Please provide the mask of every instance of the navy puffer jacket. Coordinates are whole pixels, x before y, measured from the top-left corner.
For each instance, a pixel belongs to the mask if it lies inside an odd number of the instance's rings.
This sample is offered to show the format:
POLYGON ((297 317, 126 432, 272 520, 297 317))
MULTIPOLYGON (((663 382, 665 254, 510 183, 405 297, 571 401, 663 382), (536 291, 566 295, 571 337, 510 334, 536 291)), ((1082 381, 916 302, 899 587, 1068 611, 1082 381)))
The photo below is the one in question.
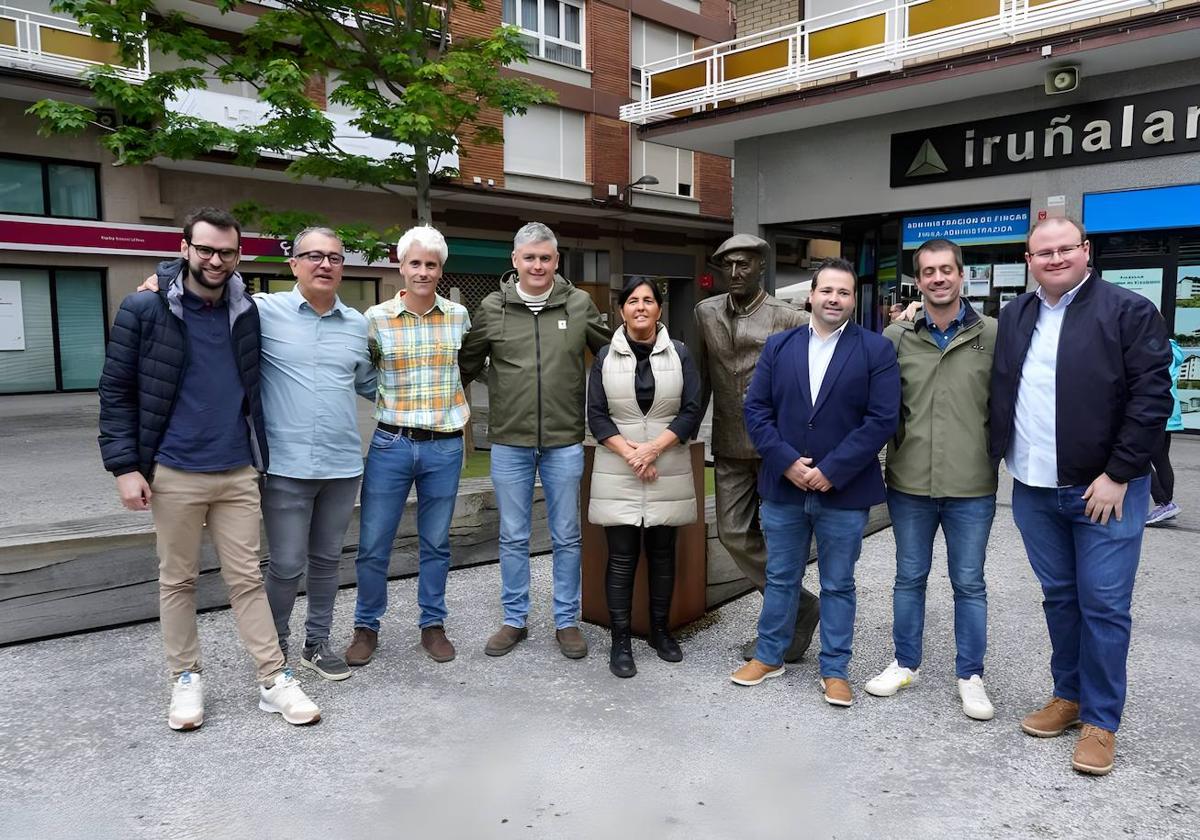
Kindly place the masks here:
MULTIPOLYGON (((189 361, 182 305, 184 259, 162 262, 158 268, 159 292, 141 291, 124 298, 111 331, 99 388, 100 406, 99 441, 104 467, 117 476, 137 470, 151 481, 157 453, 173 411, 182 375, 189 361)), ((227 285, 233 347, 246 399, 242 410, 252 432, 250 439, 255 468, 265 472, 269 461, 260 391, 260 359, 259 316, 239 274, 234 274, 227 285)))

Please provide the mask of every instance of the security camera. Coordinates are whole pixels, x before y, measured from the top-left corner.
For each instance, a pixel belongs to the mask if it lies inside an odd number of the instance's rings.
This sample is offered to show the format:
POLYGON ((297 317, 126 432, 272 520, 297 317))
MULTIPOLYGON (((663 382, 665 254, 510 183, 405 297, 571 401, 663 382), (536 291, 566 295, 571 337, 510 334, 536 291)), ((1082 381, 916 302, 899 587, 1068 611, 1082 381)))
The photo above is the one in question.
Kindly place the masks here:
POLYGON ((1051 69, 1045 74, 1044 87, 1046 95, 1054 95, 1069 92, 1078 88, 1080 79, 1080 71, 1078 66, 1070 65, 1051 69))

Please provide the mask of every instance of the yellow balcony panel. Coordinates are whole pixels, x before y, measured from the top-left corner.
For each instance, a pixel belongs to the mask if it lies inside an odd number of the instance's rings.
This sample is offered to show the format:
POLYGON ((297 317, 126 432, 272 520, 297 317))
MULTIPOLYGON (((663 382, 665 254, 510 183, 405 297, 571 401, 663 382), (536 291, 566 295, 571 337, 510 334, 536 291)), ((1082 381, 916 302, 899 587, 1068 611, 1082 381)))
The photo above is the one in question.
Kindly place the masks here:
POLYGON ((14 20, 6 18, 0 18, 0 45, 15 47, 17 45, 16 36, 16 25, 14 20))
POLYGON ((911 7, 909 11, 909 35, 914 36, 998 15, 1000 11, 1000 0, 929 0, 929 2, 911 7))
POLYGON ((749 49, 739 51, 725 55, 723 59, 723 76, 725 80, 741 78, 773 70, 784 69, 789 65, 790 55, 790 46, 788 40, 780 40, 749 49))
POLYGON ((809 59, 813 60, 883 44, 885 39, 886 15, 874 16, 814 31, 809 36, 809 59))
POLYGON ((655 98, 703 87, 706 83, 706 62, 696 62, 652 75, 650 81, 650 96, 655 98))
POLYGON ((122 65, 116 44, 101 41, 90 36, 42 26, 40 30, 41 49, 45 53, 84 60, 91 62, 122 65))

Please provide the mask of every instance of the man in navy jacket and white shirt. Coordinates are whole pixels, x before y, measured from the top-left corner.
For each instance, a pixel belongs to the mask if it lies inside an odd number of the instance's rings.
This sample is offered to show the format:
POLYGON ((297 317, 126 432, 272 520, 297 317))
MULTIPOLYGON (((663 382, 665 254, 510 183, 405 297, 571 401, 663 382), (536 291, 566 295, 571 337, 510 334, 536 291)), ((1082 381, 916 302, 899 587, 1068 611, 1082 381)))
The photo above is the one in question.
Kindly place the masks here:
POLYGON ((850 263, 839 259, 824 262, 812 277, 812 323, 771 336, 766 343, 745 400, 746 428, 763 461, 760 471, 761 521, 767 544, 766 584, 755 657, 730 677, 736 684, 753 685, 783 673, 783 653, 791 639, 799 600, 799 587, 815 535, 821 588, 820 658, 821 683, 826 701, 836 706, 850 706, 853 698, 847 678, 856 606, 854 572, 870 507, 884 501, 886 492, 877 455, 897 428, 900 405, 900 375, 892 342, 851 322, 857 280, 850 263))
POLYGON ((995 461, 1003 457, 1014 478, 1013 516, 1044 594, 1043 605, 1052 647, 1053 698, 1045 707, 1026 716, 1021 725, 1026 734, 1054 737, 1082 722, 1072 766, 1080 772, 1103 776, 1114 766, 1115 738, 1125 699, 1132 596, 1149 496, 1149 461, 1172 407, 1168 366, 1171 358, 1164 321, 1149 299, 1106 282, 1089 268, 1090 246, 1082 225, 1064 217, 1039 222, 1028 234, 1026 260, 1039 289, 1021 296, 1001 310, 992 374, 990 408, 991 453, 995 461))

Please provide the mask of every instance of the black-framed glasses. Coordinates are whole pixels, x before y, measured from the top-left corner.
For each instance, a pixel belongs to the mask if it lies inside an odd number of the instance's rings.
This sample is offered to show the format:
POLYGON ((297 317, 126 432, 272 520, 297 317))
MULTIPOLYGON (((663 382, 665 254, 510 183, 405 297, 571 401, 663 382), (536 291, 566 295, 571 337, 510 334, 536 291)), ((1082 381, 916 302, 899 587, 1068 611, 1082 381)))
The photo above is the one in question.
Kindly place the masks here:
POLYGON ((345 258, 343 254, 337 253, 328 253, 314 250, 299 253, 294 255, 294 259, 301 260, 305 260, 314 265, 320 265, 324 260, 328 259, 331 266, 339 266, 345 263, 345 258))
POLYGON ((188 244, 202 260, 209 260, 215 255, 219 255, 221 261, 226 263, 234 261, 239 255, 239 249, 215 249, 211 247, 202 245, 196 245, 189 240, 188 244))
POLYGON ((1073 245, 1068 245, 1053 249, 1046 249, 1031 253, 1031 256, 1040 260, 1046 261, 1058 256, 1066 258, 1076 251, 1083 247, 1084 242, 1073 245))

